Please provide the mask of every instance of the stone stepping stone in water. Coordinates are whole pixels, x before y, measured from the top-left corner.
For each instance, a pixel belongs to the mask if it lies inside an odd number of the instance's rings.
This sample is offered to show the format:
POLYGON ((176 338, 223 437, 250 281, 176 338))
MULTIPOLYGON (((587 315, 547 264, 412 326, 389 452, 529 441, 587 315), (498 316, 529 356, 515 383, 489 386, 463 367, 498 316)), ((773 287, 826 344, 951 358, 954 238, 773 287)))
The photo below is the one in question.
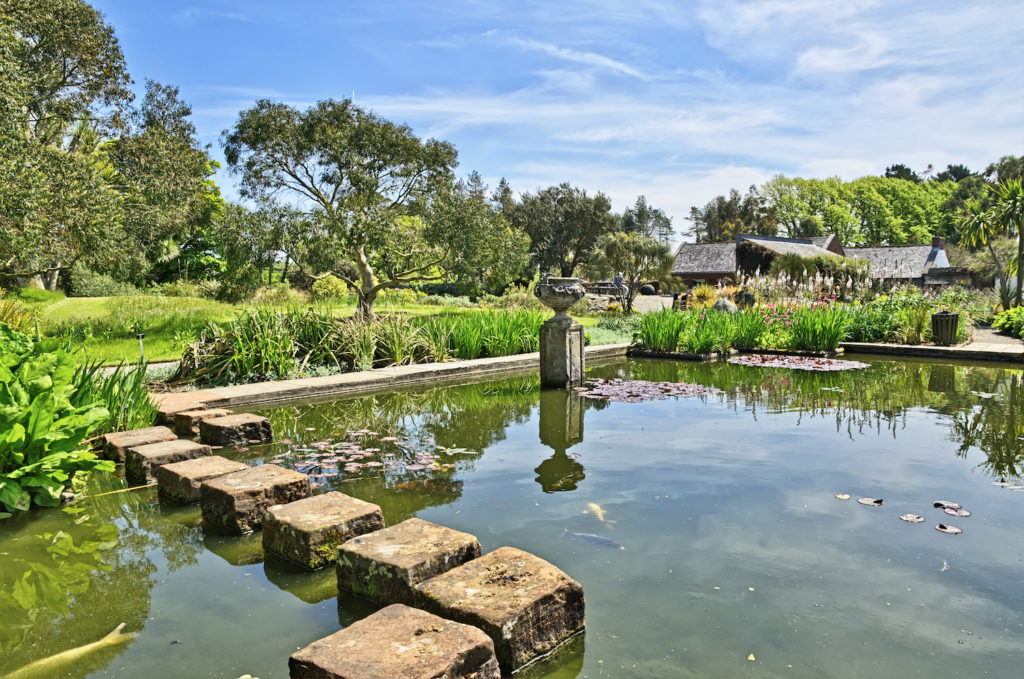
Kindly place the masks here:
POLYGON ((142 429, 110 433, 100 437, 104 447, 104 457, 119 463, 124 462, 127 449, 131 447, 174 440, 178 438, 176 434, 168 428, 163 426, 156 426, 142 429))
POLYGON ((133 482, 142 484, 155 482, 155 471, 164 465, 209 456, 213 454, 210 446, 183 439, 176 439, 162 442, 130 447, 126 450, 125 465, 126 477, 133 482))
POLYGON ((273 439, 271 423, 267 418, 249 413, 245 413, 208 419, 203 419, 200 423, 200 438, 202 442, 214 446, 224 446, 236 444, 259 443, 268 442, 273 439))
POLYGON ((291 655, 288 662, 290 678, 295 679, 379 679, 383 677, 409 679, 500 679, 501 675, 491 639, 479 629, 440 618, 429 613, 395 603, 341 630, 315 642, 291 655))
POLYGON ((339 547, 337 559, 338 588, 381 603, 414 603, 414 586, 480 556, 481 548, 475 536, 415 518, 411 518, 393 526, 349 540, 339 547))
POLYGON ((192 399, 185 400, 179 399, 170 399, 165 397, 158 407, 157 421, 170 426, 175 426, 174 416, 179 412, 200 409, 205 407, 203 401, 192 399))
POLYGON ((234 411, 224 408, 201 408, 178 412, 173 415, 173 422, 175 431, 181 435, 186 436, 193 436, 199 434, 199 425, 202 420, 232 415, 234 411))
POLYGON ((417 605, 442 617, 478 627, 490 636, 503 674, 508 675, 547 653, 585 628, 585 602, 582 586, 555 566, 527 552, 511 547, 502 547, 420 584, 417 588, 417 605))
POLYGON ((185 461, 166 464, 158 468, 155 473, 158 485, 158 496, 161 503, 174 504, 187 504, 200 502, 200 486, 205 481, 231 473, 237 472, 248 468, 244 463, 229 460, 220 456, 211 455, 185 461))
POLYGON ((263 533, 262 538, 264 550, 309 569, 314 570, 336 562, 338 546, 352 538, 384 528, 385 524, 380 507, 336 491, 332 491, 287 504, 271 506, 264 515, 262 521, 263 533))
POLYGON ((200 488, 200 501, 204 525, 212 530, 240 534, 262 529, 262 517, 269 507, 311 497, 311 487, 307 475, 272 464, 265 464, 204 481, 200 488))

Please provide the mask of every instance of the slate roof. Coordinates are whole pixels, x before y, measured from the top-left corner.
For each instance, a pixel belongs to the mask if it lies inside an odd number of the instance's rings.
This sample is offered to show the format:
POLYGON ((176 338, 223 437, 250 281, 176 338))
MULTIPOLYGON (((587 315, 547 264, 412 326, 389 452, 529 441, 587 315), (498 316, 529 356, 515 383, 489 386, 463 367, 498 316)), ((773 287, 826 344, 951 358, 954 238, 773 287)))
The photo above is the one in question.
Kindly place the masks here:
POLYGON ((779 254, 793 254, 803 257, 810 257, 822 255, 829 256, 835 256, 835 254, 815 244, 810 240, 791 239, 757 236, 739 236, 738 240, 748 241, 762 246, 779 254))
POLYGON ((846 256, 868 260, 870 267, 870 276, 874 278, 895 279, 911 279, 923 277, 932 267, 943 268, 950 266, 945 250, 929 245, 916 245, 873 247, 845 247, 846 256))
POLYGON ((695 274, 734 274, 736 267, 735 254, 736 242, 725 242, 723 243, 682 243, 677 250, 671 272, 676 275, 695 274))

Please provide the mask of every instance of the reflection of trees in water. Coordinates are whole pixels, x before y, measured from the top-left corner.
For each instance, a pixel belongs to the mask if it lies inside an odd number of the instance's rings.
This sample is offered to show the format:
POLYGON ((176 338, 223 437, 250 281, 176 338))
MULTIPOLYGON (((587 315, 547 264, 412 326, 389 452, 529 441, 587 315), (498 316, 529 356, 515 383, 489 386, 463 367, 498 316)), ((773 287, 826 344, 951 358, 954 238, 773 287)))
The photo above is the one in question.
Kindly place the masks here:
MULTIPOLYGON (((162 553, 170 570, 194 563, 202 548, 199 530, 167 519, 151 501, 156 494, 146 491, 87 497, 66 508, 34 512, 3 528, 12 541, 0 541, 0 550, 4 553, 0 574, 0 674, 36 660, 98 640, 123 621, 126 632, 141 630, 149 613, 151 592, 156 580, 157 567, 149 555, 154 550, 162 553)), ((57 677, 82 677, 103 668, 124 649, 123 645, 92 653, 76 661, 57 677)), ((94 494, 118 488, 120 481, 112 476, 95 476, 91 487, 94 494)))
POLYGON ((926 407, 950 419, 953 437, 964 456, 970 447, 976 446, 989 458, 983 465, 996 476, 1017 475, 1021 472, 1024 419, 1020 371, 994 367, 935 364, 921 361, 877 361, 869 369, 839 372, 815 372, 739 366, 725 363, 694 363, 649 360, 600 369, 600 376, 696 383, 720 388, 723 394, 701 398, 716 398, 757 418, 759 412, 794 413, 798 425, 805 417, 834 419, 837 431, 844 431, 851 437, 868 432, 889 432, 895 438, 904 427, 909 409, 926 407))
MULTIPOLYGON (((464 453, 450 456, 440 455, 437 461, 456 464, 460 470, 472 469, 474 460, 490 445, 504 439, 508 426, 528 421, 537 404, 539 377, 524 377, 419 391, 402 391, 327 402, 288 405, 260 412, 271 419, 277 440, 288 439, 300 445, 329 438, 340 440, 347 432, 369 430, 381 436, 409 437, 412 446, 402 447, 395 444, 374 442, 372 446, 410 461, 422 450, 433 451, 435 446, 467 449, 464 453)), ((424 508, 450 503, 462 495, 462 481, 451 478, 453 472, 406 472, 399 468, 366 469, 359 475, 327 482, 328 487, 380 505, 389 524, 409 518, 424 508)), ((269 446, 267 457, 284 450, 283 443, 269 446)))
POLYGON ((993 476, 1004 478, 1021 476, 1024 464, 1024 415, 1022 409, 1021 375, 1015 374, 1008 376, 998 387, 998 391, 990 396, 983 396, 976 407, 953 413, 953 430, 955 439, 960 442, 959 455, 965 458, 970 447, 978 447, 986 456, 986 460, 980 464, 993 476))

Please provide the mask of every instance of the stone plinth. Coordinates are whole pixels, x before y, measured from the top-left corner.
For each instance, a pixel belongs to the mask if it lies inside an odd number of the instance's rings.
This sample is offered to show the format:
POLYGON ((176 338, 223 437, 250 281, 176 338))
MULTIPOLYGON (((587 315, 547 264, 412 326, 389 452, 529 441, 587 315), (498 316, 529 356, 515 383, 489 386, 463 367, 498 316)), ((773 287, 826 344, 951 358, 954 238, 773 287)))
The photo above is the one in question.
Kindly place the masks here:
POLYGON ((412 518, 388 528, 349 540, 339 547, 337 568, 338 588, 381 603, 411 603, 413 599, 413 588, 420 583, 479 556, 480 544, 474 536, 416 518, 412 518))
POLYGON ((198 408, 174 413, 173 420, 175 431, 181 435, 188 436, 192 436, 199 433, 199 425, 202 420, 232 415, 234 411, 223 408, 198 408))
POLYGON ((158 495, 161 503, 180 504, 188 504, 200 501, 200 487, 203 482, 214 478, 246 469, 247 465, 218 456, 210 456, 166 464, 156 470, 155 475, 158 485, 158 495))
POLYGON ((417 606, 446 618, 474 626, 486 632, 495 643, 495 651, 503 673, 509 674, 550 651, 582 630, 585 625, 585 604, 582 586, 556 567, 534 555, 512 547, 503 547, 422 583, 417 588, 417 606))
POLYGON ((290 678, 295 679, 501 679, 491 639, 478 629, 444 619, 404 605, 397 604, 386 607, 338 632, 315 642, 293 654, 289 659, 290 678))
POLYGON ((270 464, 265 464, 211 479, 202 483, 200 490, 200 500, 204 524, 211 529, 234 533, 246 533, 262 528, 262 516, 270 506, 284 504, 311 496, 311 488, 308 478, 305 474, 270 464))
POLYGON ((125 470, 126 476, 130 481, 138 483, 149 483, 154 481, 156 470, 165 465, 209 456, 213 453, 210 446, 183 439, 176 439, 152 444, 129 447, 126 452, 125 461, 125 470))
POLYGON ((282 505, 270 506, 262 520, 264 549, 311 570, 336 562, 338 546, 349 539, 384 528, 384 520, 380 508, 376 505, 333 491, 282 505))
POLYGON ((215 446, 269 442, 273 439, 271 424, 267 418, 249 413, 240 414, 200 420, 200 438, 202 442, 215 446))
POLYGON ((104 447, 104 456, 119 463, 124 462, 127 449, 131 447, 178 439, 176 434, 167 427, 155 426, 142 429, 120 432, 109 433, 101 437, 104 447))
POLYGON ((566 315, 560 314, 544 322, 540 329, 540 369, 542 386, 562 388, 583 383, 585 367, 584 353, 585 351, 583 326, 566 315))

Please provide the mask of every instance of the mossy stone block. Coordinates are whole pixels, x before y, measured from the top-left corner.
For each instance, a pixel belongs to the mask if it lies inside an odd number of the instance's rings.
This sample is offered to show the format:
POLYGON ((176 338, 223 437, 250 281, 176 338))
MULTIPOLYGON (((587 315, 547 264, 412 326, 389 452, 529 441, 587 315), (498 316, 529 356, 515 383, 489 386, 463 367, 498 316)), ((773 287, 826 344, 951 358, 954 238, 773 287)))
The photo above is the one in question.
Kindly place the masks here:
POLYGON ((295 679, 500 679, 500 670, 496 660, 491 639, 478 629, 395 603, 327 637, 323 638, 296 652, 289 659, 290 678, 295 679))
POLYGON ((335 562, 338 548, 342 543, 352 538, 384 528, 384 518, 379 506, 333 491, 286 504, 271 506, 263 517, 263 545, 265 550, 312 570, 317 569, 335 562))
POLYGON ((158 485, 158 497, 162 503, 177 504, 188 504, 200 501, 200 487, 203 482, 214 478, 246 469, 248 465, 240 462, 229 460, 220 456, 211 455, 185 461, 166 464, 156 470, 155 475, 158 485))
POLYGON ((311 496, 311 487, 307 475, 272 464, 265 464, 211 479, 202 483, 200 489, 200 501, 204 525, 213 530, 231 533, 246 533, 261 529, 263 515, 272 505, 283 504, 311 496))
POLYGON ((416 589, 416 606, 445 618, 472 625, 486 632, 494 642, 496 655, 503 673, 510 674, 542 656, 585 628, 585 600, 582 586, 555 566, 527 552, 511 547, 503 547, 421 583, 416 589))
POLYGON ((183 436, 193 436, 199 433, 199 425, 202 420, 232 415, 234 411, 224 408, 201 408, 181 411, 173 414, 173 422, 175 431, 183 436))
POLYGON ((346 541, 338 550, 337 572, 339 589, 382 603, 413 603, 414 586, 477 557, 481 554, 479 541, 472 535, 415 518, 411 518, 398 524, 346 541))
POLYGON ((201 442, 214 446, 224 446, 238 444, 262 443, 272 441, 273 437, 271 422, 265 417, 249 413, 244 413, 200 420, 199 426, 201 442))
POLYGON ((129 481, 137 483, 150 483, 155 481, 155 471, 164 465, 209 456, 213 453, 210 446, 183 439, 176 439, 168 441, 131 447, 127 449, 125 460, 125 473, 129 481))
POLYGON ((105 457, 119 463, 124 462, 127 448, 166 441, 177 440, 177 435, 170 429, 162 425, 134 430, 108 433, 100 438, 103 443, 105 457))

